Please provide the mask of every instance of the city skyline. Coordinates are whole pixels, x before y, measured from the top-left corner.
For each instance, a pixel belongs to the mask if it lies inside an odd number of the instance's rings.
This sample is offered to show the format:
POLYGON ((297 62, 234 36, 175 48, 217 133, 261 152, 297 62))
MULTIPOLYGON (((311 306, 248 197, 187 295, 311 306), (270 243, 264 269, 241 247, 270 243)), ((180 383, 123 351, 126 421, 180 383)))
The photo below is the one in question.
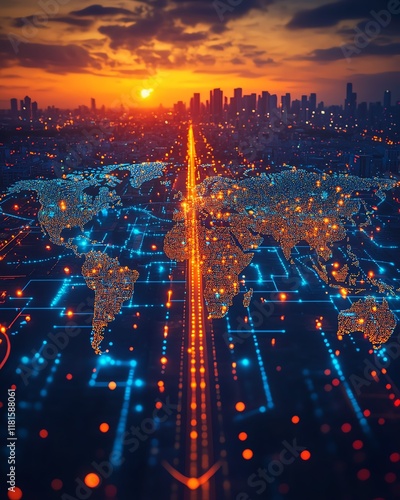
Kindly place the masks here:
MULTIPOLYGON (((291 105, 297 101, 302 105, 304 102, 304 98, 307 98, 307 103, 314 102, 310 109, 314 110, 318 107, 324 108, 335 107, 342 107, 345 111, 347 107, 357 106, 362 103, 371 104, 381 103, 385 109, 394 106, 398 106, 400 102, 400 93, 397 98, 392 89, 386 88, 380 96, 376 96, 370 101, 364 101, 360 99, 358 89, 354 87, 353 82, 347 82, 345 86, 345 94, 342 98, 341 102, 332 103, 326 102, 316 93, 309 90, 306 94, 298 95, 293 95, 289 92, 283 92, 275 94, 266 90, 258 90, 254 92, 249 92, 241 87, 231 89, 227 92, 219 87, 214 88, 202 93, 193 91, 188 95, 188 99, 175 102, 168 106, 161 103, 157 106, 147 109, 156 109, 163 106, 167 109, 172 109, 178 104, 183 103, 186 109, 190 110, 192 106, 192 101, 194 98, 198 100, 197 106, 205 105, 209 103, 212 107, 212 93, 216 90, 221 92, 222 108, 232 103, 232 99, 238 99, 237 91, 240 91, 240 98, 255 96, 257 103, 267 94, 274 104, 267 106, 272 109, 291 108, 291 105), (289 106, 285 105, 285 99, 289 99, 289 106), (353 89, 356 90, 353 94, 353 89)), ((37 102, 27 95, 23 99, 19 96, 10 97, 0 109, 5 110, 10 110, 12 114, 16 114, 18 110, 22 112, 24 107, 26 108, 32 106, 32 110, 40 111, 50 107, 54 107, 61 110, 75 110, 85 107, 92 112, 98 112, 101 108, 108 109, 112 109, 102 104, 98 105, 96 97, 90 97, 89 102, 82 102, 72 107, 63 108, 54 103, 40 107, 37 102)), ((128 106, 129 101, 121 102, 120 105, 127 109, 134 108, 137 106, 128 106)), ((254 107, 257 108, 258 104, 254 107)))
POLYGON ((356 0, 325 2, 318 0, 287 1, 258 0, 242 2, 210 2, 206 4, 194 1, 177 2, 161 1, 128 3, 123 1, 117 6, 72 0, 67 3, 51 0, 32 6, 5 1, 1 15, 0 48, 4 68, 1 73, 0 107, 5 108, 11 92, 34 93, 44 107, 54 103, 61 108, 70 108, 89 101, 94 94, 98 102, 108 107, 121 100, 131 99, 135 107, 158 107, 161 102, 167 107, 179 100, 189 101, 193 89, 201 93, 208 92, 211 80, 213 88, 243 87, 249 94, 266 87, 271 93, 287 92, 299 96, 306 93, 312 81, 314 91, 328 104, 336 104, 342 101, 342 82, 351 81, 358 88, 360 101, 371 101, 387 88, 394 90, 400 86, 399 57, 400 38, 399 34, 400 6, 398 0, 390 0, 386 3, 370 0, 363 2, 356 0))

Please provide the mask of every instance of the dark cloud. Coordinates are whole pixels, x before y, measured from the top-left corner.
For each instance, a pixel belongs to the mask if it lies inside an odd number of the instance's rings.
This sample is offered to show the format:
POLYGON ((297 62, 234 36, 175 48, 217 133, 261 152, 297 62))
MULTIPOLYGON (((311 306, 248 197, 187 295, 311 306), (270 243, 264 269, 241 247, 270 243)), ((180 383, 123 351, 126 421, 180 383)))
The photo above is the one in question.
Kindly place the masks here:
POLYGON ((187 25, 194 26, 199 23, 209 24, 213 25, 219 22, 226 22, 233 19, 237 19, 246 16, 251 10, 257 10, 266 11, 269 5, 273 4, 273 0, 244 0, 236 6, 232 6, 226 1, 216 2, 200 0, 175 0, 176 7, 169 11, 173 17, 180 20, 187 25))
POLYGON ((25 28, 31 30, 47 28, 49 23, 56 22, 78 27, 81 28, 85 28, 90 27, 93 23, 93 21, 89 19, 79 19, 69 16, 64 16, 49 18, 46 16, 40 16, 32 15, 30 16, 17 18, 13 19, 12 26, 18 28, 25 28))
POLYGON ((75 44, 62 45, 34 43, 19 43, 17 53, 13 50, 9 40, 5 38, 0 38, 0 57, 4 66, 8 66, 19 65, 23 67, 40 68, 52 72, 62 73, 73 72, 83 72, 93 69, 101 69, 101 65, 99 60, 91 55, 87 50, 80 46, 75 44))
POLYGON ((364 33, 373 33, 371 37, 383 36, 389 39, 393 37, 400 37, 400 15, 396 16, 393 16, 388 24, 382 17, 380 22, 378 20, 378 26, 376 26, 377 21, 374 16, 370 16, 370 18, 362 21, 358 23, 351 27, 346 26, 336 31, 338 34, 342 35, 351 40, 361 32, 364 33), (380 27, 378 27, 380 23, 380 27))
POLYGON ((236 65, 241 65, 245 64, 244 60, 240 58, 236 57, 230 60, 231 64, 236 65))
POLYGON ((130 15, 136 13, 127 9, 115 7, 103 7, 102 5, 94 4, 83 9, 75 11, 70 12, 70 15, 76 16, 89 17, 101 17, 106 16, 125 15, 130 15))
POLYGON ((151 41, 160 32, 163 27, 165 20, 161 14, 159 13, 143 19, 135 23, 128 26, 122 26, 117 24, 113 25, 103 26, 99 27, 99 32, 107 36, 110 40, 110 47, 116 50, 120 48, 125 48, 133 50, 151 41))
POLYGON ((65 16, 63 17, 53 18, 49 21, 54 22, 62 23, 66 24, 83 28, 83 27, 87 27, 92 26, 93 22, 92 20, 84 19, 77 19, 70 16, 65 16))
POLYGON ((172 43, 175 45, 183 43, 194 43, 204 41, 208 39, 208 33, 204 32, 197 32, 187 33, 183 28, 176 26, 166 26, 158 33, 156 37, 159 41, 172 43))
MULTIPOLYGON (((343 20, 360 19, 369 18, 372 9, 379 11, 383 6, 378 0, 340 0, 311 9, 307 9, 297 12, 286 26, 287 28, 292 30, 301 29, 331 27, 336 25, 343 20)), ((388 6, 386 1, 384 7, 388 6)))
POLYGON ((276 62, 271 58, 264 59, 262 58, 255 58, 253 61, 256 66, 258 67, 262 67, 268 65, 274 64, 276 62))
POLYGON ((33 29, 38 28, 46 28, 48 22, 48 18, 43 16, 30 15, 30 16, 15 18, 12 21, 11 25, 16 28, 28 27, 33 29))
POLYGON ((383 45, 379 45, 371 41, 365 48, 359 48, 352 44, 345 44, 341 46, 333 47, 326 49, 317 49, 308 55, 303 57, 297 57, 292 59, 300 59, 319 62, 329 62, 350 59, 358 57, 375 56, 397 56, 400 52, 400 43, 394 43, 383 45))
POLYGON ((209 46, 210 49, 218 51, 224 51, 226 47, 226 45, 224 44, 216 44, 209 46))

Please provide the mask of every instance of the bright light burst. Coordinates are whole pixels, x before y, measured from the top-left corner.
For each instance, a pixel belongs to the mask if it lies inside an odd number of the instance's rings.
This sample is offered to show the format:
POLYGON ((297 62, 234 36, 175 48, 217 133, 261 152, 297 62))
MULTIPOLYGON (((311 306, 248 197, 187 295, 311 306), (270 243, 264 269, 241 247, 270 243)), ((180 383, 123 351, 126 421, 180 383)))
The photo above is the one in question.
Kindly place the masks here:
POLYGON ((154 89, 150 88, 148 89, 142 89, 140 93, 142 99, 147 99, 153 93, 154 89))

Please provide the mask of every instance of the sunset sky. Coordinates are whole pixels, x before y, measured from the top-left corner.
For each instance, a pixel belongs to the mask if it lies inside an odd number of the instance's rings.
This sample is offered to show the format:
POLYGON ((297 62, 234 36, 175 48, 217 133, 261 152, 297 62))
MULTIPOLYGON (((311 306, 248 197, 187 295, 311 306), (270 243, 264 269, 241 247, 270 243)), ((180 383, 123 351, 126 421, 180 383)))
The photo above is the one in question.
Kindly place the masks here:
POLYGON ((229 97, 234 87, 243 87, 245 93, 267 90, 280 95, 290 91, 293 99, 314 91, 327 104, 343 104, 346 81, 352 81, 359 101, 381 101, 385 88, 391 89, 393 101, 400 99, 400 0, 341 0, 334 2, 315 0, 223 0, 195 0, 103 1, 100 5, 86 0, 2 0, 0 23, 0 55, 1 59, 0 108, 9 108, 10 97, 22 98, 27 94, 42 107, 53 104, 62 108, 90 104, 90 98, 95 96, 98 107, 122 104, 134 106, 169 106, 178 100, 188 101, 193 92, 199 91, 204 102, 210 88, 221 87, 229 97), (367 23, 375 33, 346 60, 341 46, 354 43, 357 28, 363 34, 367 23), (396 10, 387 26, 371 25, 374 18, 372 10, 379 12, 389 6, 396 10), (146 100, 140 97, 140 90, 153 88, 153 92, 146 100))

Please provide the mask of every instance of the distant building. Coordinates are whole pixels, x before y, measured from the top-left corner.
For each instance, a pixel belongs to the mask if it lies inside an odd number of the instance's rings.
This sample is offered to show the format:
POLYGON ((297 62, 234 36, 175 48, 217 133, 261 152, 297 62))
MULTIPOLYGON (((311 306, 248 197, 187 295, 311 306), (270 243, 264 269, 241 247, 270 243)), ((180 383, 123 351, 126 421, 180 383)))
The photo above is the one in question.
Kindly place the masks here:
POLYGON ((354 118, 355 116, 356 111, 357 107, 357 94, 353 92, 353 84, 351 83, 347 83, 346 93, 345 106, 345 114, 346 118, 354 118))
POLYGON ((384 93, 383 105, 385 110, 387 110, 391 108, 391 92, 390 90, 386 90, 384 93))
POLYGON ((361 178, 368 178, 372 176, 373 175, 372 170, 372 156, 368 155, 356 155, 354 158, 354 173, 361 178))
POLYGON ((386 171, 396 174, 400 173, 400 148, 391 148, 385 150, 384 161, 386 171))
POLYGON ((190 110, 191 116, 193 120, 197 120, 200 118, 201 106, 200 93, 194 93, 193 97, 191 100, 191 105, 190 110))
POLYGON ((223 92, 218 88, 210 92, 210 102, 211 120, 215 123, 219 123, 222 121, 223 113, 223 92))
POLYGON ((10 105, 11 117, 13 120, 17 120, 18 118, 18 101, 16 98, 12 98, 10 101, 10 105))

